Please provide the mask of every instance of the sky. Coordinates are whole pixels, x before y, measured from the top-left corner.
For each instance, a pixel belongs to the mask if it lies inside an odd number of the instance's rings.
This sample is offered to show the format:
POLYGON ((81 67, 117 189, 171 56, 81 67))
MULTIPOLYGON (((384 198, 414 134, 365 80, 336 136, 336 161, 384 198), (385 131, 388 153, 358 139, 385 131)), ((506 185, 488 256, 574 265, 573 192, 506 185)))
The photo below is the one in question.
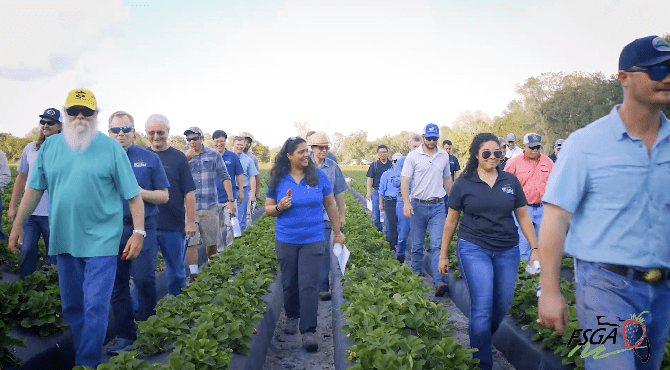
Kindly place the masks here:
POLYGON ((367 131, 369 140, 406 131, 420 132, 427 122, 449 126, 462 112, 480 110, 491 117, 500 116, 510 101, 518 98, 514 89, 528 78, 547 72, 601 72, 608 76, 616 72, 620 49, 636 38, 668 32, 667 12, 659 11, 659 1, 571 0, 468 1, 374 0, 291 0, 141 1, 25 0, 0 7, 0 94, 3 110, 0 131, 23 137, 38 124, 40 114, 48 107, 62 108, 69 90, 82 87, 92 90, 98 100, 100 127, 104 132, 109 114, 121 109, 132 114, 141 133, 146 119, 152 113, 164 113, 170 120, 171 134, 179 134, 194 125, 209 133, 222 128, 230 136, 247 131, 263 144, 274 148, 298 133, 293 122, 308 122, 313 130, 347 135, 358 130, 367 131))

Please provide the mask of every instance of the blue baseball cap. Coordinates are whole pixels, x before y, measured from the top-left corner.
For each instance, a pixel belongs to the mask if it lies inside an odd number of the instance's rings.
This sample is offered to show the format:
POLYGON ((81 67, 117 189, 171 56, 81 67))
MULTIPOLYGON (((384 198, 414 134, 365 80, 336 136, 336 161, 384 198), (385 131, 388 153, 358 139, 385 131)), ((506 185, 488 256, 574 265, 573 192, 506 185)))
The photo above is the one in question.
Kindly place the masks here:
POLYGON ((432 123, 430 123, 425 126, 423 133, 424 138, 439 138, 439 127, 432 123))
POLYGON ((42 115, 38 116, 41 118, 49 118, 60 123, 62 123, 62 117, 61 113, 58 109, 54 108, 47 108, 42 115))
POLYGON ((665 62, 670 60, 670 45, 664 40, 657 36, 653 35, 647 37, 641 38, 634 41, 624 47, 620 55, 619 64, 619 70, 625 70, 635 66, 645 67, 654 65, 665 62))
POLYGON ((541 137, 539 134, 535 133, 526 133, 523 139, 523 143, 531 147, 543 145, 541 143, 541 137))

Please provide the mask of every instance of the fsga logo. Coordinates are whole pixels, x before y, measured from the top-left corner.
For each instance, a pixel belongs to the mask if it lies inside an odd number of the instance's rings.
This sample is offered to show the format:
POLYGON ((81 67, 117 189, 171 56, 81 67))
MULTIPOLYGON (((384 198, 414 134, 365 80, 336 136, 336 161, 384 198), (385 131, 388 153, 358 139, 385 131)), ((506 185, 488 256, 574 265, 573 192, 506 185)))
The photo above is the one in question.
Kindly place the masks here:
POLYGON ((567 346, 573 345, 573 342, 577 344, 570 352, 567 356, 572 356, 584 345, 580 357, 585 358, 592 355, 594 359, 598 359, 630 350, 633 350, 639 360, 643 363, 648 361, 650 353, 650 347, 649 340, 646 336, 646 328, 643 315, 649 311, 644 311, 637 315, 632 313, 630 318, 625 320, 618 318, 619 323, 600 322, 604 316, 597 316, 598 328, 574 329, 567 346), (621 338, 624 342, 626 348, 612 351, 606 352, 606 344, 611 341, 611 345, 616 345, 619 330, 621 330, 621 338), (643 358, 637 350, 646 349, 646 353, 643 358), (599 346, 590 351, 591 344, 599 346))

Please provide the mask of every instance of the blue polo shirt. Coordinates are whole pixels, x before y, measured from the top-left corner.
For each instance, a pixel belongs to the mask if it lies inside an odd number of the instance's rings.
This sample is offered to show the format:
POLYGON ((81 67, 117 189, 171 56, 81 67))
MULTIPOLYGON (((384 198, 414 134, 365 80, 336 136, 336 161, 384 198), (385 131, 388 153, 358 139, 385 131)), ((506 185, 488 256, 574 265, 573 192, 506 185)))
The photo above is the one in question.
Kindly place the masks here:
MULTIPOLYGON (((221 155, 226 167, 229 174, 232 187, 233 199, 237 198, 238 194, 237 183, 236 176, 244 173, 239 157, 235 153, 231 151, 226 149, 222 155, 221 155)), ((217 188, 218 200, 219 203, 226 203, 228 200, 228 198, 222 183, 217 181, 216 184, 217 188)))
POLYGON ((396 167, 388 170, 383 173, 380 179, 379 189, 379 193, 384 197, 395 197, 397 198, 400 194, 400 173, 398 172, 396 167), (399 184, 396 186, 395 184, 399 184))
POLYGON ((241 153, 238 157, 240 161, 243 171, 244 187, 250 187, 250 178, 259 174, 258 170, 254 163, 253 159, 245 153, 241 153))
MULTIPOLYGON (((149 190, 156 190, 168 188, 170 185, 161 161, 158 155, 142 147, 135 145, 131 145, 126 153, 138 184, 142 189, 149 190)), ((144 201, 144 213, 145 219, 158 215, 158 205, 144 201)), ((127 201, 122 201, 123 206, 124 220, 132 217, 129 206, 127 201)))
POLYGON ((573 214, 565 243, 565 252, 586 261, 635 266, 644 268, 663 267, 670 268, 670 190, 670 127, 668 119, 662 113, 659 118, 661 124, 657 139, 649 154, 642 140, 628 133, 619 115, 617 104, 608 115, 571 134, 561 148, 561 153, 549 178, 543 200, 573 214))
POLYGON ((506 250, 519 244, 518 230, 512 215, 513 211, 517 208, 525 206, 527 202, 523 189, 517 177, 513 174, 498 169, 498 176, 493 187, 481 180, 476 172, 471 175, 459 177, 454 184, 448 198, 448 207, 463 212, 457 237, 466 240, 483 248, 496 251, 506 250))
POLYGON ((290 188, 292 193, 291 206, 278 214, 275 226, 275 239, 281 242, 295 244, 306 244, 325 240, 324 234, 323 207, 323 198, 333 192, 331 185, 325 173, 317 168, 316 170, 319 176, 319 184, 313 187, 308 185, 303 177, 297 184, 288 172, 279 182, 274 192, 270 193, 270 187, 266 191, 266 198, 270 198, 276 201, 282 199, 290 188))

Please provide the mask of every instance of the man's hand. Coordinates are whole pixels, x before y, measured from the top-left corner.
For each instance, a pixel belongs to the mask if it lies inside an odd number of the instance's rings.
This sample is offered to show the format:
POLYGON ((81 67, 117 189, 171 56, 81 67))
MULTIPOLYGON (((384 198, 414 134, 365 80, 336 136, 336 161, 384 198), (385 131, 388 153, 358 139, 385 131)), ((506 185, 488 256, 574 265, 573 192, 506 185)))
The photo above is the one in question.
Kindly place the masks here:
POLYGON ((237 203, 241 204, 244 200, 244 195, 242 191, 239 191, 237 199, 237 203))
POLYGON ((192 148, 190 148, 185 154, 187 158, 187 160, 191 160, 196 154, 194 149, 192 148))
POLYGON ((384 207, 383 202, 380 202, 379 204, 379 208, 380 212, 383 212, 384 211, 384 207))
POLYGON ((568 323, 568 309, 564 297, 560 292, 553 294, 549 294, 549 292, 542 292, 539 299, 538 306, 539 323, 544 326, 551 328, 555 328, 560 335, 564 335, 564 328, 568 323))
POLYGON ((237 214, 237 210, 236 205, 234 201, 229 201, 227 204, 228 209, 231 214, 237 214))
POLYGON ((365 199, 371 199, 371 195, 370 192, 366 192, 365 199))
POLYGON ((448 258, 442 258, 440 257, 438 265, 439 272, 442 274, 446 274, 448 271, 449 267, 449 263, 448 258))
POLYGON ((346 216, 342 215, 340 217, 340 228, 342 228, 346 223, 345 217, 346 216))
POLYGON ((530 266, 532 266, 533 262, 537 260, 539 263, 539 254, 537 249, 533 249, 531 253, 530 258, 528 264, 530 266))
POLYGON ((345 241, 345 236, 341 232, 338 234, 334 234, 333 237, 333 243, 336 244, 338 243, 344 245, 345 241))
POLYGON ((21 246, 23 242, 23 231, 22 227, 18 227, 13 224, 8 241, 8 249, 14 254, 19 254, 20 250, 15 247, 17 246, 21 246))
POLYGON ((14 221, 17 213, 17 208, 10 205, 7 212, 8 220, 11 225, 14 221))
POLYGON ((407 218, 409 219, 413 213, 413 208, 409 202, 405 202, 403 205, 403 215, 407 218))
POLYGON ((256 201, 256 199, 257 199, 255 194, 249 194, 249 201, 252 202, 256 201))
POLYGON ((126 244, 122 254, 121 258, 125 260, 131 260, 139 256, 142 248, 144 238, 141 234, 133 233, 130 237, 126 244))
POLYGON ((196 232, 197 229, 196 228, 195 222, 187 222, 185 225, 185 234, 187 238, 190 238, 194 236, 196 232))

